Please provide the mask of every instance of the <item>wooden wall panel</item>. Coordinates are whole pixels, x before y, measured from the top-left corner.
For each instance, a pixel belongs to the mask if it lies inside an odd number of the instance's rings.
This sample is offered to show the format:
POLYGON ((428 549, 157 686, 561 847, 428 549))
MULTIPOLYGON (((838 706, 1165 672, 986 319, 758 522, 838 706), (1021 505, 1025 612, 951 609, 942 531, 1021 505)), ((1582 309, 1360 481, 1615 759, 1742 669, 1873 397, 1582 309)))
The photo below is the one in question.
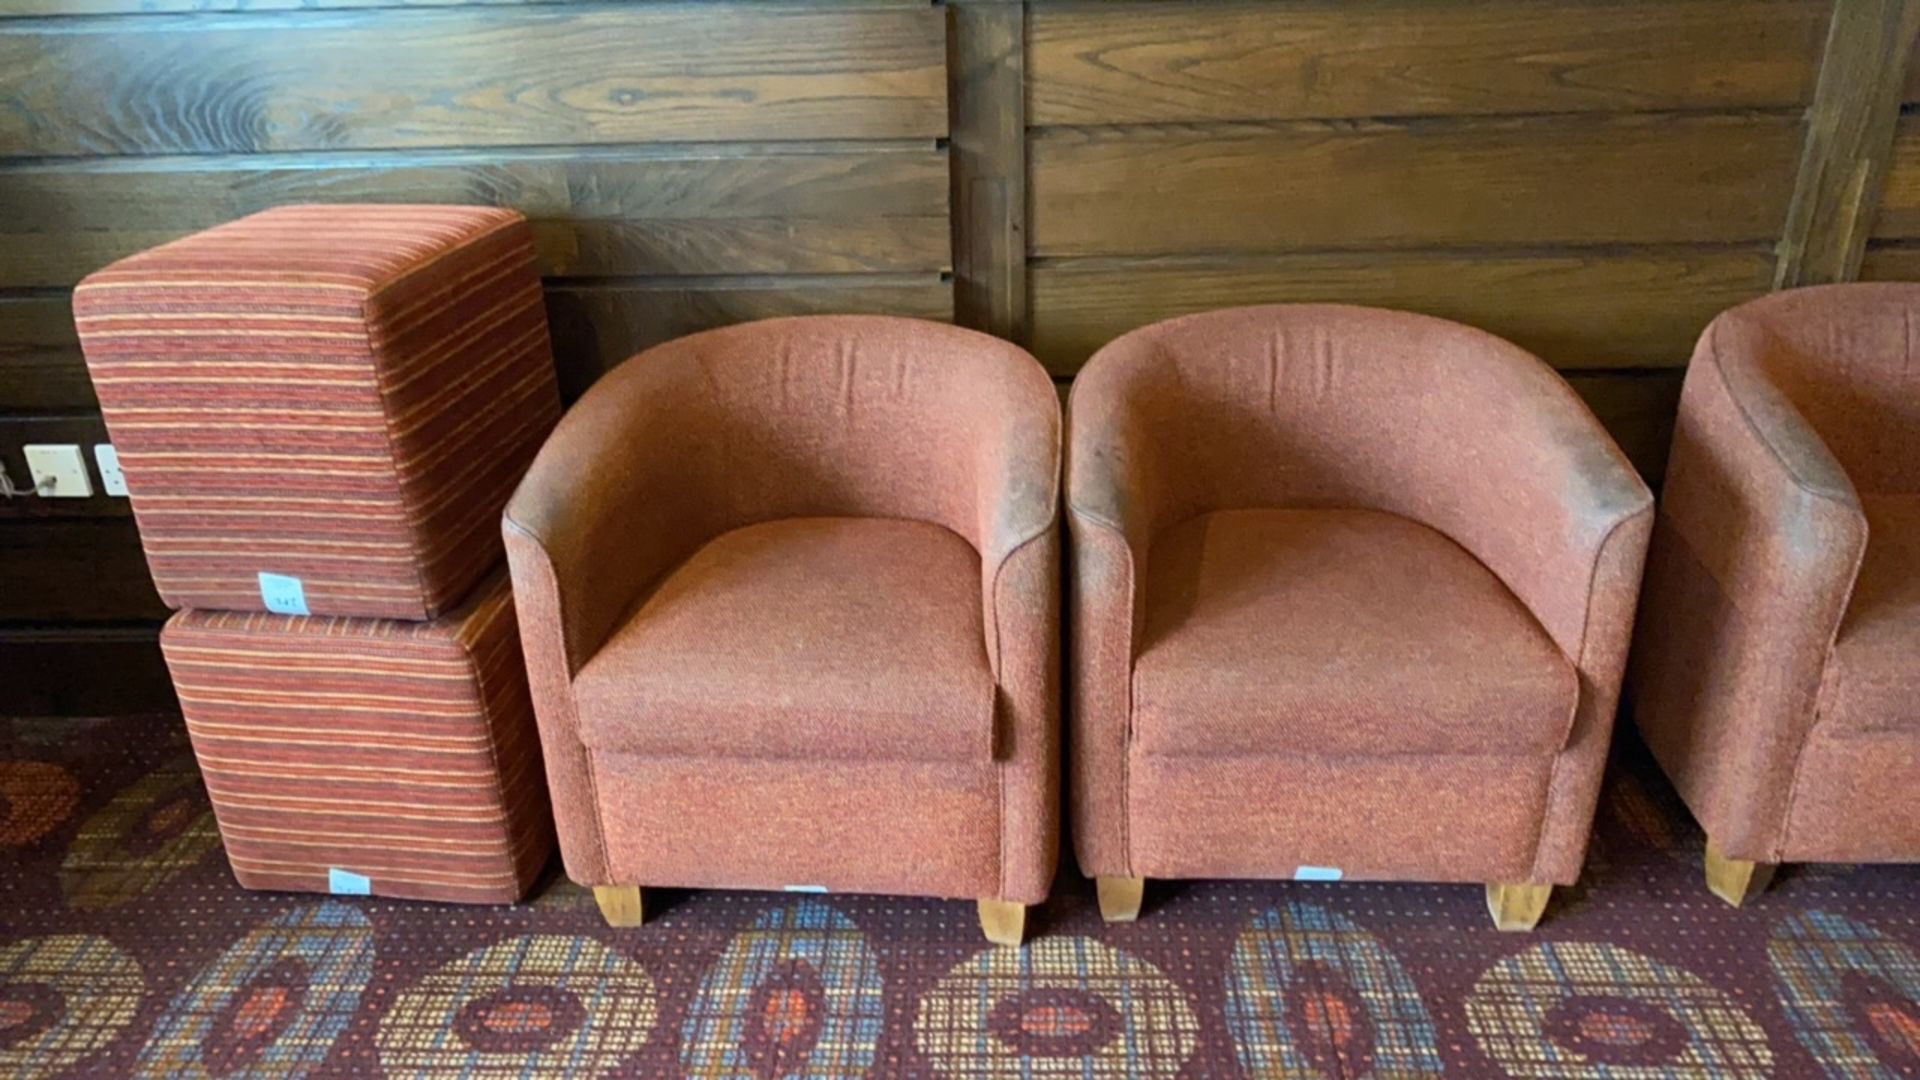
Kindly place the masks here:
POLYGON ((1910 245, 1871 246, 1865 255, 1859 279, 1869 281, 1920 281, 1920 246, 1910 245))
POLYGON ((11 716, 77 716, 100 717, 173 710, 178 706, 157 640, 158 628, 152 625, 122 626, 0 627, 0 670, 8 676, 3 700, 11 716))
POLYGON ((4 597, 6 619, 40 623, 88 623, 108 621, 161 620, 167 613, 152 584, 131 517, 0 521, 0 597, 4 597))
POLYGON ((65 293, 0 295, 0 410, 56 410, 92 407, 96 401, 84 368, 65 293))
MULTIPOLYGON (((70 288, 84 275, 124 255, 261 209, 293 202, 446 202, 513 207, 532 219, 548 289, 560 374, 569 399, 627 355, 671 337, 749 318, 816 312, 893 312, 947 320, 954 317, 946 9, 917 0, 81 0, 0 0, 0 463, 25 484, 19 445, 36 440, 92 446, 106 437, 70 321, 70 288)), ((0 657, 59 673, 90 649, 115 665, 151 651, 158 606, 124 499, 0 502, 0 657)), ((0 712, 85 705, 18 680, 0 681, 0 712)))
POLYGON ((690 280, 556 286, 548 291, 548 312, 560 366, 563 395, 572 399, 603 372, 640 350, 683 335, 721 325, 762 318, 829 313, 895 314, 950 322, 954 314, 952 285, 936 276, 845 276, 807 279, 737 279, 725 281, 690 280))
POLYGON ((1920 238, 1920 115, 1900 117, 1891 149, 1886 179, 1872 227, 1872 240, 1903 240, 1920 238))
POLYGON ((1920 3, 1915 0, 1836 0, 1814 98, 1807 112, 1805 138, 1797 172, 1794 195, 1780 241, 1775 286, 1781 288, 1852 281, 1858 276, 1885 183, 1899 119, 1906 66, 1920 30, 1920 3))
MULTIPOLYGON (((50 434, 85 444, 101 430, 67 314, 67 289, 88 271, 127 252, 266 206, 299 200, 448 201, 516 206, 535 220, 563 386, 570 398, 634 350, 742 318, 870 310, 962 321, 1030 344, 1064 386, 1099 344, 1152 319, 1246 302, 1333 301, 1401 306, 1475 323, 1527 346, 1560 368, 1648 477, 1661 475, 1683 365, 1712 315, 1769 289, 1778 274, 1846 278, 1871 220, 1861 277, 1920 279, 1920 128, 1889 105, 1920 102, 1920 72, 1900 71, 1918 0, 538 0, 0 0, 0 461, 20 472, 14 445, 50 434)), ((146 656, 159 613, 123 502, 0 506, 0 661, 56 668, 89 649, 119 665, 146 656)))
POLYGON ((1766 241, 1777 237, 1792 189, 1791 166, 1799 147, 1799 121, 1788 114, 1786 115, 1533 118, 1524 121, 1258 125, 1047 130, 1033 140, 1032 249, 1038 255, 1178 254, 1335 248, 1766 241))
POLYGON ((1198 259, 1131 262, 1070 261, 1033 270, 1034 351, 1056 375, 1073 373, 1099 345, 1127 330, 1167 317, 1241 304, 1292 302, 1356 303, 1408 309, 1469 323, 1507 337, 1562 369, 1684 367, 1700 331, 1716 312, 1766 292, 1773 267, 1765 250, 1675 250, 1636 252, 1491 254, 1462 252, 1319 254, 1254 259, 1198 259))
POLYGON ((1025 339, 1028 188, 1025 58, 1025 4, 1003 0, 955 0, 950 5, 950 61, 952 68, 953 217, 956 315, 961 324, 1017 341, 1025 339))
POLYGON ((333 13, 263 19, 255 15, 0 22, 0 144, 23 156, 620 143, 654 141, 937 137, 946 134, 944 18, 925 3, 841 9, 822 4, 736 2, 333 13))
POLYGON ((1768 108, 1803 103, 1810 92, 1829 8, 1826 0, 1380 0, 1235 0, 1187 3, 1117 0, 1053 3, 1035 2, 1029 28, 1030 110, 1036 125, 1133 124, 1183 121, 1768 108))
POLYGON ((477 203, 514 207, 535 221, 545 274, 565 276, 736 273, 825 273, 944 269, 949 259, 946 156, 930 140, 919 144, 773 144, 709 147, 687 145, 360 155, 263 155, 215 158, 119 159, 107 165, 75 160, 0 168, 0 205, 13 211, 0 220, 0 286, 69 286, 91 271, 128 253, 271 206, 312 201, 477 203))
POLYGON ((1656 483, 1665 474, 1683 376, 1679 370, 1652 372, 1569 373, 1568 379, 1639 472, 1656 483))

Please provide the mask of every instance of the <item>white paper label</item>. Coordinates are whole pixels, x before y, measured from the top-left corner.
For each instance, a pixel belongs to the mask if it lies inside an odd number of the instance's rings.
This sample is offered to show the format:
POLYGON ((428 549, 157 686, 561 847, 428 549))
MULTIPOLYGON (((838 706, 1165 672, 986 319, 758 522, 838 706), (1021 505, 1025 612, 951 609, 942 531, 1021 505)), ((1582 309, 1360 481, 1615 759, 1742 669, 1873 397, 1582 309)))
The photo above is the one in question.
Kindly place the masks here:
POLYGON ((785 885, 784 891, 796 893, 807 893, 824 894, 829 892, 827 887, 819 885, 785 885))
POLYGON ((274 613, 305 616, 309 614, 302 581, 297 577, 260 572, 258 578, 261 597, 266 610, 274 613))
POLYGON ((329 868, 329 892, 336 895, 358 895, 363 896, 371 894, 371 881, 369 877, 338 868, 329 868))

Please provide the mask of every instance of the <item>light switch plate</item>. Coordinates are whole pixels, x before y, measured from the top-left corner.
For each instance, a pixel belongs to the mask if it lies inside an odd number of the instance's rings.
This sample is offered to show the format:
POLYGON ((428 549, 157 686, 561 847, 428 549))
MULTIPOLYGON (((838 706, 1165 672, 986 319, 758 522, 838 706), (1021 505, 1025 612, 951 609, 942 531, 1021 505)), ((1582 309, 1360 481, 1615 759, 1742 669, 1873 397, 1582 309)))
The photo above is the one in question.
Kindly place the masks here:
POLYGON ((95 444, 94 449, 95 460, 98 467, 104 493, 109 496, 124 497, 129 495, 123 471, 120 466, 115 448, 110 444, 95 444))
POLYGON ((38 495, 49 498, 85 498, 93 496, 93 488, 81 447, 73 444, 29 444, 22 447, 38 495))

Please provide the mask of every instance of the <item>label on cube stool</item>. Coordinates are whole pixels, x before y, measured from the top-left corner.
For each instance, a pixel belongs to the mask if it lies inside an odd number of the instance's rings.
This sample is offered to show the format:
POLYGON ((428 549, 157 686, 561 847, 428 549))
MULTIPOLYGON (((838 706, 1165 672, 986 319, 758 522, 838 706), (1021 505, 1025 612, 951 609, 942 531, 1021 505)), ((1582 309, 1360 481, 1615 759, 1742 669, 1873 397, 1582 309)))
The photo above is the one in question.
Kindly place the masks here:
POLYGON ((301 579, 297 577, 260 572, 258 578, 262 603, 269 612, 282 614, 306 616, 309 612, 301 579))
POLYGON ((1340 868, 1304 866, 1297 867, 1293 880, 1307 882, 1334 882, 1341 881, 1345 875, 1340 868))
POLYGON ((329 892, 335 895, 353 895, 364 896, 371 895, 371 881, 369 877, 338 868, 329 868, 329 892))

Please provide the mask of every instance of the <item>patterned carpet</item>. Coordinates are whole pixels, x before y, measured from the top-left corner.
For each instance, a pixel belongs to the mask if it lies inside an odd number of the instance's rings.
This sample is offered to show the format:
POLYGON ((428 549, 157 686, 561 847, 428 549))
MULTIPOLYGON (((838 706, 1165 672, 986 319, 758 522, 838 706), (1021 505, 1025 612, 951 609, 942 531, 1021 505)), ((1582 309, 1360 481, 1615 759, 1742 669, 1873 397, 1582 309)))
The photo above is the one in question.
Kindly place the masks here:
POLYGON ((1065 876, 1022 952, 985 948, 971 904, 864 897, 705 892, 652 894, 646 928, 609 931, 584 890, 552 880, 531 904, 504 910, 241 892, 233 885, 177 719, 0 723, 0 1076, 391 1077, 1079 1077, 1920 1077, 1920 868, 1790 868, 1758 903, 1736 912, 1706 894, 1698 872, 1701 839, 1658 776, 1629 751, 1615 764, 1584 886, 1559 893, 1538 935, 1496 934, 1477 888, 1217 882, 1155 886, 1141 923, 1103 927, 1085 881, 1065 876))

